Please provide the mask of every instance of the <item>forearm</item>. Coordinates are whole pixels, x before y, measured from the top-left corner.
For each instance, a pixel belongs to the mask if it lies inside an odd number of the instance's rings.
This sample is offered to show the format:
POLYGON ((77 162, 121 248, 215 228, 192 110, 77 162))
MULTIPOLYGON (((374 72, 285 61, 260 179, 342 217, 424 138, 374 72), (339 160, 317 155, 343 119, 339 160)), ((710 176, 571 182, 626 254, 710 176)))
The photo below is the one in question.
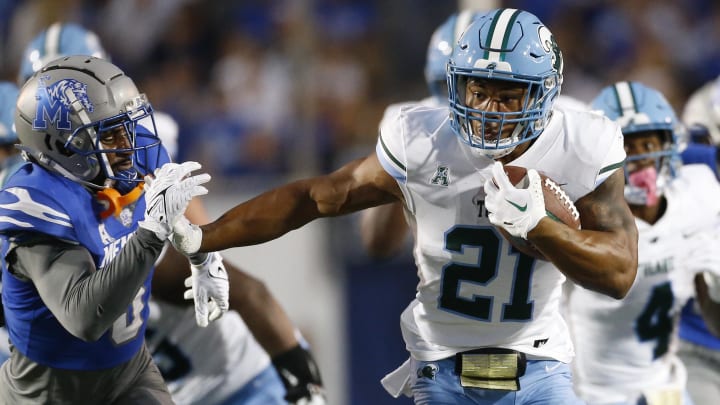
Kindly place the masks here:
POLYGON ((238 312, 255 338, 271 357, 283 353, 297 345, 298 341, 294 333, 295 327, 279 303, 272 295, 264 283, 231 265, 225 262, 231 285, 230 308, 238 312))
POLYGON ((13 263, 21 273, 26 275, 32 280, 45 304, 65 329, 78 338, 89 341, 96 340, 111 327, 114 321, 125 312, 148 275, 164 244, 150 232, 140 228, 135 236, 130 238, 118 255, 101 271, 96 271, 92 258, 84 248, 80 247, 59 252, 49 245, 16 248, 17 263, 13 263))
POLYGON ((218 251, 233 247, 245 246, 263 243, 279 237, 290 231, 298 228, 316 218, 321 216, 316 204, 310 197, 309 185, 302 180, 262 194, 231 209, 217 220, 209 224, 201 226, 203 234, 202 242, 199 252, 207 252, 218 251))
POLYGON ((637 271, 637 232, 615 232, 586 230, 578 231, 558 223, 548 218, 543 218, 534 230, 528 232, 528 240, 532 243, 569 278, 585 288, 619 299, 625 296, 632 284, 637 271))
POLYGON ((202 227, 202 240, 199 251, 204 252, 216 251, 234 247, 263 243, 281 236, 290 231, 298 228, 317 218, 343 215, 396 200, 401 200, 402 195, 395 180, 383 171, 374 154, 369 157, 355 160, 328 175, 297 181, 267 192, 233 208, 217 220, 202 227))

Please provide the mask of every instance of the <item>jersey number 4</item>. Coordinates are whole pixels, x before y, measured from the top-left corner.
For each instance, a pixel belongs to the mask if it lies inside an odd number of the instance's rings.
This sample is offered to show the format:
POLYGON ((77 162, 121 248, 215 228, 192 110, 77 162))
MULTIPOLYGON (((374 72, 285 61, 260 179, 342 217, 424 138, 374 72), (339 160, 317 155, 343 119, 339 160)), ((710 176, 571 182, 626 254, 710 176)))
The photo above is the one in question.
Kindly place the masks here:
POLYGON ((668 352, 670 338, 673 328, 673 321, 670 315, 670 311, 673 305, 674 297, 670 282, 666 282, 653 288, 648 302, 643 311, 636 320, 635 329, 638 337, 640 341, 648 341, 653 340, 657 341, 653 354, 654 360, 668 352))
MULTIPOLYGON (((444 310, 483 321, 491 321, 494 296, 475 296, 471 299, 460 297, 459 293, 462 281, 485 286, 489 284, 497 277, 502 245, 501 237, 493 228, 485 227, 478 228, 465 226, 457 226, 445 234, 445 248, 450 251, 462 254, 464 263, 450 262, 443 268, 441 295, 439 299, 439 307, 444 310)), ((519 252, 513 247, 510 252, 515 259, 513 282, 508 302, 503 303, 501 318, 500 322, 526 321, 532 319, 533 301, 529 301, 530 285, 535 259, 519 252)))

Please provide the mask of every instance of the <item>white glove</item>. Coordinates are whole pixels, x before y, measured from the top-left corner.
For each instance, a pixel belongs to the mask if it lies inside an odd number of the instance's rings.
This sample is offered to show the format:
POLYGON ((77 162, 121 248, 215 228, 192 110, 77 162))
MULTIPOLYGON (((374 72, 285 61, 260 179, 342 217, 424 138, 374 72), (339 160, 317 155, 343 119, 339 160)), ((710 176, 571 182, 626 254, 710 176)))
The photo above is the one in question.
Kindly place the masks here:
POLYGON ((512 185, 500 162, 496 162, 491 170, 497 186, 493 183, 492 179, 486 181, 484 187, 486 195, 485 205, 489 213, 488 218, 493 225, 501 227, 513 236, 527 239, 528 232, 535 228, 540 221, 546 214, 541 178, 537 171, 533 169, 526 170, 529 182, 528 188, 520 189, 512 185))
POLYGON ((176 221, 173 227, 173 232, 170 239, 176 250, 188 256, 195 254, 200 248, 202 240, 202 231, 199 226, 192 224, 184 217, 183 217, 176 221))
POLYGON ((199 256, 205 256, 205 254, 198 255, 191 259, 191 276, 185 280, 185 286, 190 288, 184 292, 184 299, 194 299, 196 322, 201 327, 205 327, 211 322, 217 319, 229 310, 229 284, 227 272, 222 262, 222 258, 219 253, 214 252, 206 254, 205 260, 198 264, 193 264, 193 259, 199 256))
POLYGON ((167 163, 155 170, 154 176, 145 176, 144 198, 146 206, 144 219, 138 223, 139 227, 147 229, 155 233, 159 239, 165 240, 171 232, 174 224, 183 214, 192 198, 209 193, 206 187, 199 185, 210 181, 210 175, 203 174, 187 177, 192 171, 202 168, 200 163, 189 161, 181 164, 167 163))

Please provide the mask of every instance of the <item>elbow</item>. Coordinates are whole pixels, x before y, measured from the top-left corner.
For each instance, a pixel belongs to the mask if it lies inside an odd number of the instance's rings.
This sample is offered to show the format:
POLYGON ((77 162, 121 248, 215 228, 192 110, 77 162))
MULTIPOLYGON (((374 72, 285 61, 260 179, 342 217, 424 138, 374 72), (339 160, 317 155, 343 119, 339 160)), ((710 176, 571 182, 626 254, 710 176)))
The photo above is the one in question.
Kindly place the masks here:
POLYGON ((625 266, 611 279, 613 279, 606 294, 615 299, 620 300, 625 298, 634 283, 637 272, 637 262, 633 265, 632 263, 625 266))
POLYGON ((637 273, 638 267, 637 238, 637 232, 635 232, 633 237, 630 239, 635 241, 625 246, 635 246, 627 250, 623 259, 618 264, 613 276, 608 279, 610 279, 608 295, 613 298, 620 300, 626 296, 634 284, 637 273))
MULTIPOLYGON (((112 324, 108 324, 97 316, 92 316, 79 314, 68 321, 61 323, 68 332, 77 338, 85 342, 96 342, 109 330, 112 324)), ((102 314, 102 309, 98 307, 98 312, 102 314)))
POLYGON ((272 295, 266 284, 263 281, 245 274, 242 282, 233 282, 232 275, 230 282, 230 301, 229 303, 230 309, 237 311, 242 317, 246 318, 259 308, 264 308, 271 299, 272 295))
POLYGON ((68 332, 77 338, 85 342, 91 343, 99 340, 107 330, 107 328, 99 328, 91 324, 85 325, 78 325, 74 327, 70 328, 65 328, 68 332))

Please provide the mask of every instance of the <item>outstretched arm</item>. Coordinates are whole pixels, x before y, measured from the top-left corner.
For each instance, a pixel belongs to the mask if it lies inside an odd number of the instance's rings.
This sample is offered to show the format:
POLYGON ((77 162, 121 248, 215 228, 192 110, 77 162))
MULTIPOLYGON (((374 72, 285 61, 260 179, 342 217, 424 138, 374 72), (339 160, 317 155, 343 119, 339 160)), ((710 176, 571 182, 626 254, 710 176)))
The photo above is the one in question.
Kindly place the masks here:
POLYGON ((217 251, 233 247, 244 246, 262 243, 279 237, 290 231, 298 228, 317 218, 343 215, 403 198, 396 181, 384 171, 376 156, 373 154, 367 157, 349 163, 331 174, 298 181, 271 190, 233 208, 212 223, 202 226, 202 241, 199 248, 201 252, 217 251))
POLYGON ((634 281, 638 264, 637 247, 638 233, 634 218, 624 198, 624 176, 622 170, 618 170, 595 190, 576 202, 583 229, 575 230, 547 218, 542 219, 535 228, 528 233, 528 239, 569 278, 583 287, 620 299, 626 295, 634 281))

